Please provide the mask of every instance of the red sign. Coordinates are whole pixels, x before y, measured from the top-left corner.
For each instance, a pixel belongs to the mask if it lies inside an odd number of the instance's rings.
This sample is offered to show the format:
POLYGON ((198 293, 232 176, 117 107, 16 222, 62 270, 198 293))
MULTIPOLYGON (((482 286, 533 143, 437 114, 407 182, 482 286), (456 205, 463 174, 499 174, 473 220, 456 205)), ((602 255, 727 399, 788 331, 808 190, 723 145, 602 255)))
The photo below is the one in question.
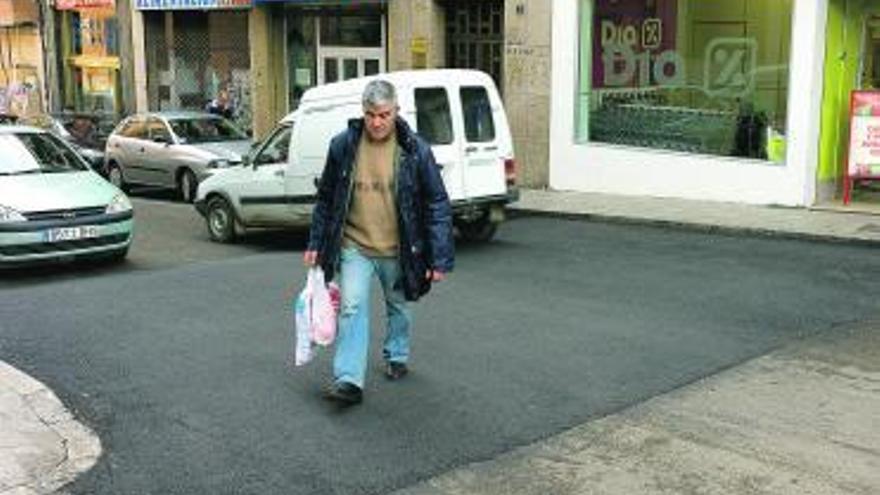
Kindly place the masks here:
POLYGON ((94 8, 113 8, 115 5, 115 0, 56 0, 55 6, 57 10, 74 10, 94 8))
POLYGON ((850 106, 850 136, 846 164, 846 174, 844 188, 844 202, 849 204, 852 181, 856 179, 880 179, 880 91, 855 91, 851 93, 850 106))

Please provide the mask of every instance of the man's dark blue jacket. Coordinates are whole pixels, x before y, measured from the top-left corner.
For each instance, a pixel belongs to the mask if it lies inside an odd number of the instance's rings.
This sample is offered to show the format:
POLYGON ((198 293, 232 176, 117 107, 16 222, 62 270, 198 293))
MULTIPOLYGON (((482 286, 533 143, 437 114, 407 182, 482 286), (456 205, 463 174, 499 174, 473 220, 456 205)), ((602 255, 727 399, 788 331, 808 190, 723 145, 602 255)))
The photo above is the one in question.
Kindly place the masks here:
MULTIPOLYGON (((398 117, 396 121, 396 136, 400 155, 396 178, 396 198, 399 237, 398 256, 402 275, 401 284, 407 300, 415 301, 430 290, 430 281, 425 277, 428 269, 444 272, 452 271, 454 264, 454 247, 451 205, 430 146, 412 131, 405 121, 398 117)), ((357 148, 364 130, 363 118, 351 122, 347 130, 334 137, 331 141, 326 163, 318 188, 318 196, 312 219, 308 249, 318 251, 318 260, 325 273, 326 280, 331 280, 338 268, 344 228, 350 202, 357 148)))

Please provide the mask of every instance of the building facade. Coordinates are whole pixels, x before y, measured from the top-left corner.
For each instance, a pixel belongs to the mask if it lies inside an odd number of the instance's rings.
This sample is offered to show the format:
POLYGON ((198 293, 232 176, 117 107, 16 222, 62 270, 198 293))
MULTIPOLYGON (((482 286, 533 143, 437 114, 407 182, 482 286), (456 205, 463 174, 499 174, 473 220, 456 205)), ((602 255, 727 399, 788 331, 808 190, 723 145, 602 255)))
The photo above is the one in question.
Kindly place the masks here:
POLYGON ((121 41, 125 39, 123 27, 117 15, 117 4, 115 0, 56 0, 44 28, 54 50, 47 58, 47 63, 52 64, 48 71, 53 74, 51 112, 80 112, 118 117, 127 112, 124 104, 120 49, 121 41))
POLYGON ((827 2, 810 0, 615 0, 559 0, 554 3, 550 187, 617 194, 660 196, 765 204, 804 205, 815 201, 821 105, 827 2))
POLYGON ((817 202, 828 202, 840 199, 843 186, 849 140, 850 95, 853 90, 861 89, 880 90, 880 4, 867 0, 829 0, 825 33, 825 63, 820 143, 819 167, 817 178, 817 202))
POLYGON ((139 110, 202 110, 222 91, 227 92, 235 110, 235 120, 243 129, 251 129, 253 120, 253 108, 249 27, 252 5, 250 0, 176 0, 172 1, 152 0, 135 0, 132 5, 133 37, 138 45, 132 50, 136 59, 134 78, 140 91, 136 96, 139 110))
POLYGON ((33 0, 0 0, 0 114, 18 117, 27 117, 41 113, 46 109, 47 103, 45 67, 39 5, 33 0))
POLYGON ((850 91, 880 85, 880 5, 864 0, 556 0, 553 13, 553 67, 549 181, 552 188, 607 193, 800 206, 839 200, 847 146, 850 91))
POLYGON ((521 184, 540 186, 547 185, 547 169, 550 92, 550 50, 551 2, 540 0, 173 0, 132 0, 132 30, 137 108, 143 110, 200 108, 222 88, 229 88, 237 107, 237 122, 259 138, 265 136, 283 116, 296 108, 303 92, 314 85, 395 70, 450 67, 480 69, 492 75, 502 92, 514 135, 521 184))

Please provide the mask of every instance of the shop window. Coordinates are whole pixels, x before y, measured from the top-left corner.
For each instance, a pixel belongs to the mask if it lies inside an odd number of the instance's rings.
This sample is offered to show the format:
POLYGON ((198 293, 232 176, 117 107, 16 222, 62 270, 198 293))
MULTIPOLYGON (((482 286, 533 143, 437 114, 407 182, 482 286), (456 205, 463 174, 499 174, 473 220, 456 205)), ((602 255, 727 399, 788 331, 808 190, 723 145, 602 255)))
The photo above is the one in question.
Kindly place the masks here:
POLYGON ((461 88, 460 93, 462 104, 465 123, 465 134, 468 142, 489 142, 495 140, 495 130, 491 105, 489 100, 488 93, 484 87, 478 86, 473 87, 465 87, 461 88))
POLYGON ((324 83, 330 83, 335 82, 339 80, 338 67, 338 59, 334 57, 328 57, 324 59, 324 83))
POLYGON ((792 10, 794 0, 587 0, 581 0, 579 96, 577 107, 577 140, 714 155, 741 157, 779 162, 784 161, 792 10))
POLYGON ((289 13, 287 19, 288 30, 287 34, 289 59, 289 100, 293 109, 297 106, 304 92, 317 84, 316 42, 315 37, 315 18, 310 16, 302 16, 289 13))
POLYGON ((320 17, 320 39, 323 46, 373 47, 382 47, 381 15, 367 16, 328 16, 320 17))
POLYGON ((415 91, 416 113, 417 133, 425 139, 430 145, 445 145, 453 142, 453 132, 448 95, 444 87, 436 88, 417 88, 415 91))
POLYGON ((343 79, 345 80, 352 79, 358 77, 358 60, 351 58, 344 58, 343 61, 343 79))
POLYGON ((380 71, 380 61, 377 59, 366 59, 364 62, 364 75, 367 76, 378 74, 380 71))

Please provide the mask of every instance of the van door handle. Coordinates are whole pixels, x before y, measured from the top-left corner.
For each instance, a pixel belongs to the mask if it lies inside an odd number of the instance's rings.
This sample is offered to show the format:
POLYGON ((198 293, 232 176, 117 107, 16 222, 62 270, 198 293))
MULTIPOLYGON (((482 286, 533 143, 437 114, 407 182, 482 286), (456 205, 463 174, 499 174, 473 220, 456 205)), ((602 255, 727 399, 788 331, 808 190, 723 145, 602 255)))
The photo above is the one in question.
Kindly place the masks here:
POLYGON ((477 146, 469 146, 465 148, 465 152, 468 153, 472 153, 477 151, 478 150, 477 146))
POLYGON ((284 177, 285 173, 283 169, 282 170, 278 170, 274 172, 274 176, 279 177, 284 177))
POLYGON ((489 146, 483 149, 486 151, 496 151, 498 150, 498 146, 489 146))

